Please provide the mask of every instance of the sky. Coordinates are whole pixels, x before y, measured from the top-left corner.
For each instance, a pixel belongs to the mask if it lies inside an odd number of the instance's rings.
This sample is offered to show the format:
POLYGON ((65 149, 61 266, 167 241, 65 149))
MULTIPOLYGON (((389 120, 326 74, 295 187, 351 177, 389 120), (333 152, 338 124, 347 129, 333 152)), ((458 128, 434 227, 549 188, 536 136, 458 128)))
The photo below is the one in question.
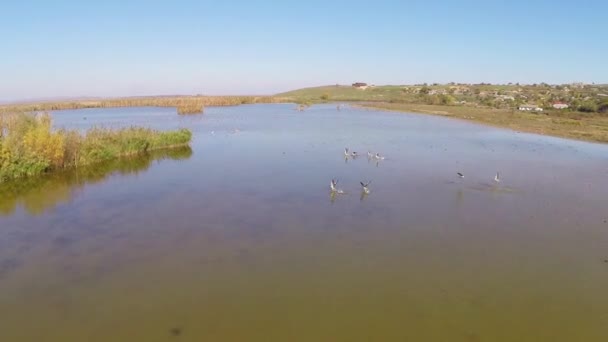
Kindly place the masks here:
POLYGON ((69 97, 192 94, 224 95, 239 94, 270 94, 310 86, 333 84, 349 84, 359 81, 375 84, 460 83, 533 83, 608 82, 608 1, 513 0, 509 1, 385 1, 381 0, 321 1, 313 0, 285 1, 153 1, 49 1, 4 0, 0 12, 0 101, 69 97))

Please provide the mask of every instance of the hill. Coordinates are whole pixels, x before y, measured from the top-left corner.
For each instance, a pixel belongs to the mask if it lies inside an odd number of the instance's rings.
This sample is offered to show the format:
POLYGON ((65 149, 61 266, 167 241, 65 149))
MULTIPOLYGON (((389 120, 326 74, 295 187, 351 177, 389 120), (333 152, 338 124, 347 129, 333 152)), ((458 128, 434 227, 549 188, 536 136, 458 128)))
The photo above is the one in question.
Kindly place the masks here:
POLYGON ((591 141, 608 142, 608 85, 582 84, 548 85, 544 83, 528 85, 512 84, 503 85, 481 84, 450 84, 418 85, 356 86, 333 85, 300 89, 276 95, 280 100, 304 104, 331 102, 350 102, 359 106, 406 112, 413 112, 453 117, 516 130, 591 141))

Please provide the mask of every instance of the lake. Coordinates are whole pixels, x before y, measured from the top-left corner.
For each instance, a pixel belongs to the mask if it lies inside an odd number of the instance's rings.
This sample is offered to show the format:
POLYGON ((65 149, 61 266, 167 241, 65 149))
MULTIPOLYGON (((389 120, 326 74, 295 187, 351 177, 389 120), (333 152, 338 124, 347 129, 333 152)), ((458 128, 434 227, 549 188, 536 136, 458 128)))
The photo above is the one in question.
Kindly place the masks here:
POLYGON ((189 128, 195 135, 189 147, 3 185, 0 190, 0 341, 506 341, 608 341, 608 146, 503 130, 440 117, 348 108, 337 111, 335 105, 317 105, 299 113, 291 103, 207 108, 204 115, 178 116, 172 108, 137 108, 91 109, 53 112, 55 126, 83 129, 96 125, 111 127, 139 125, 160 129, 189 128), (344 195, 330 195, 329 182, 335 177, 344 195), (361 157, 344 159, 345 146, 360 153, 361 157), (385 160, 368 160, 366 151, 381 152, 385 160), (371 181, 369 196, 361 193, 360 181, 371 181), (499 171, 501 182, 493 181, 499 171))

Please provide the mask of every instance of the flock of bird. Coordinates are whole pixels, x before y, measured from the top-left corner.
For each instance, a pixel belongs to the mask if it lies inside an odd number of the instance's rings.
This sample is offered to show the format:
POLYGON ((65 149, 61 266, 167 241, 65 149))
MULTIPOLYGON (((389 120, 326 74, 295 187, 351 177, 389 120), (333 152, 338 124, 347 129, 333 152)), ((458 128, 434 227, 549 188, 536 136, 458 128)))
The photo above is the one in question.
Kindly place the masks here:
MULTIPOLYGON (((345 194, 345 191, 339 188, 338 187, 338 182, 336 179, 332 179, 330 183, 330 188, 331 194, 345 194)), ((378 161, 386 159, 379 153, 375 153, 375 154, 368 150, 367 155, 368 160, 374 160, 378 161)), ((351 158, 355 159, 359 156, 358 152, 354 151, 350 151, 349 148, 344 148, 344 156, 346 159, 351 158)), ((370 190, 369 185, 371 184, 371 180, 366 182, 360 181, 362 191, 362 195, 366 195, 370 194, 370 190)))
MULTIPOLYGON (((345 194, 345 191, 339 188, 338 187, 338 182, 336 179, 332 179, 330 183, 330 190, 332 195, 337 194, 345 194)), ((379 153, 375 153, 375 154, 368 150, 367 155, 368 160, 374 160, 378 161, 386 159, 379 153)), ((370 192, 369 185, 371 184, 371 180, 367 182, 360 181, 360 183, 362 190, 362 195, 368 195, 370 192)), ((356 158, 360 155, 355 151, 350 151, 349 148, 344 148, 344 158, 356 158)), ((500 181, 500 174, 501 173, 497 172, 494 178, 494 182, 499 183, 500 181)), ((464 178, 464 174, 460 172, 456 172, 459 178, 464 178)))

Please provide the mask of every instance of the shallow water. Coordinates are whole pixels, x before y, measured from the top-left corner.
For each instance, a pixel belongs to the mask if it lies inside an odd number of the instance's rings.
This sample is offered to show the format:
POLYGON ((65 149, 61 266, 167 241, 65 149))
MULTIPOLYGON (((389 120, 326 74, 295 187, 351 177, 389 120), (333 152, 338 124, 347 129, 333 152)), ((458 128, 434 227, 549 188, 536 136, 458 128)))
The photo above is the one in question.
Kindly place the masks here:
POLYGON ((195 135, 190 149, 157 154, 0 187, 0 341, 608 341, 608 146, 512 132, 431 116, 348 109, 337 112, 334 106, 315 106, 302 113, 282 104, 207 108, 205 115, 177 116, 171 108, 92 109, 54 112, 56 126, 83 129, 94 124, 115 127, 136 124, 162 129, 189 127, 195 135), (344 160, 343 147, 365 153, 369 150, 382 152, 387 158, 377 163, 362 157, 344 160), (330 179, 337 178, 346 195, 329 196, 330 179), (372 180, 370 195, 361 196, 359 181, 372 180), (492 181, 497 170, 501 172, 501 183, 492 181))

